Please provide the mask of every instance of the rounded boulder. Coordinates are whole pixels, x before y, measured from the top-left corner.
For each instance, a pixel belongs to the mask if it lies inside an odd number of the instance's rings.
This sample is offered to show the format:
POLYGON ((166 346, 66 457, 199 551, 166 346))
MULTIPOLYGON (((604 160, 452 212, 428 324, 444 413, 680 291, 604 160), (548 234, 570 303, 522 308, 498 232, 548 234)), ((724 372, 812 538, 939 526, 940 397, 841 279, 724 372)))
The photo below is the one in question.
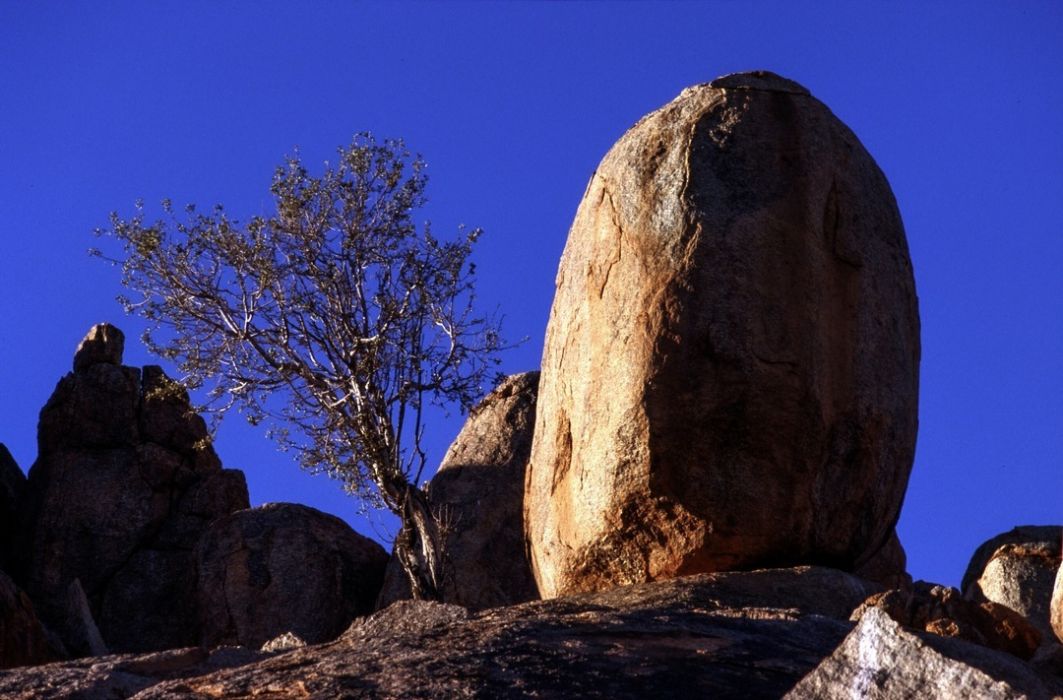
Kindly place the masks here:
POLYGON ((917 426, 919 323, 914 279, 903 225, 888 181, 853 133, 802 86, 770 73, 734 74, 684 91, 675 100, 640 120, 613 146, 591 178, 573 223, 560 265, 545 345, 535 434, 526 483, 525 524, 535 578, 544 597, 702 572, 817 563, 853 572, 887 544, 899 513, 912 464, 917 426))
POLYGON ((355 532, 343 520, 306 506, 287 503, 275 503, 233 513, 214 522, 197 546, 199 611, 203 646, 234 644, 256 649, 288 631, 309 643, 327 642, 342 633, 356 616, 371 612, 380 589, 388 556, 379 544, 355 532))

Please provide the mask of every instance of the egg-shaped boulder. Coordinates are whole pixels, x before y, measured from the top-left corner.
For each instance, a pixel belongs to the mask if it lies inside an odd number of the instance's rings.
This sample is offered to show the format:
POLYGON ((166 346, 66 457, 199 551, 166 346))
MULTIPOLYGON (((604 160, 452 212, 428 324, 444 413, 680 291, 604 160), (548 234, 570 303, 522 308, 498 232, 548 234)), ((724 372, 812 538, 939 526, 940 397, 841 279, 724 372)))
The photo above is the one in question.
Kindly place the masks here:
POLYGON ((675 100, 640 120, 614 145, 591 178, 573 223, 560 265, 545 344, 535 435, 526 481, 525 528, 537 584, 545 597, 701 572, 817 563, 852 571, 887 544, 899 513, 912 464, 917 424, 919 321, 913 273, 901 218, 887 179, 853 133, 802 86, 767 72, 733 74, 683 91, 675 100))

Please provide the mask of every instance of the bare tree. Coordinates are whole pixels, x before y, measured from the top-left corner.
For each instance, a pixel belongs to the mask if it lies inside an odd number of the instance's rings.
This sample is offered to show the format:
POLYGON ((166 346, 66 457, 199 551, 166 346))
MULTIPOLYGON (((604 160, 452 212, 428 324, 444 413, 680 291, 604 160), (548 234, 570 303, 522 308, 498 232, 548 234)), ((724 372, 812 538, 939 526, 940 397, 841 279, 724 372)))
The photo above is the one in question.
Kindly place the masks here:
POLYGON ((295 447, 302 467, 336 478, 365 504, 386 507, 403 519, 395 549, 416 598, 438 599, 443 567, 440 525, 420 485, 427 458, 422 444, 425 410, 431 404, 468 407, 477 399, 502 343, 496 320, 474 313, 474 267, 468 259, 481 230, 464 231, 453 241, 435 239, 427 223, 419 230, 410 213, 425 202, 425 162, 409 154, 400 140, 379 142, 361 133, 318 178, 310 175, 296 155, 276 170, 271 187, 277 213, 238 223, 219 206, 203 215, 190 206, 179 217, 165 200, 162 219, 147 224, 141 202, 128 221, 112 213, 109 227, 95 233, 122 243, 122 255, 92 252, 121 267, 123 285, 133 293, 119 298, 127 312, 140 314, 149 324, 143 338, 151 351, 177 364, 186 387, 207 389, 207 408, 222 412, 235 406, 254 424, 272 418, 270 434, 285 448, 295 447))

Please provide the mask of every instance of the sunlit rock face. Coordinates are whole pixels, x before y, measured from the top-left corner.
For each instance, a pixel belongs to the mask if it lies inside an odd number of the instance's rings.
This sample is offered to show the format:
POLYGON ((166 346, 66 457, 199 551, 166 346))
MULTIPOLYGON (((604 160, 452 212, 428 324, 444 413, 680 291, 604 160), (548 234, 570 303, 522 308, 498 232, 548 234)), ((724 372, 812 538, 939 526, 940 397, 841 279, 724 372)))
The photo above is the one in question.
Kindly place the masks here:
POLYGON ((886 545, 901 507, 913 458, 917 424, 919 322, 912 267, 897 205, 884 175, 853 133, 801 86, 771 73, 734 74, 690 89, 631 128, 606 155, 587 187, 561 260, 544 353, 536 427, 525 493, 525 528, 538 587, 546 597, 692 573, 775 565, 825 563, 851 571, 886 545))

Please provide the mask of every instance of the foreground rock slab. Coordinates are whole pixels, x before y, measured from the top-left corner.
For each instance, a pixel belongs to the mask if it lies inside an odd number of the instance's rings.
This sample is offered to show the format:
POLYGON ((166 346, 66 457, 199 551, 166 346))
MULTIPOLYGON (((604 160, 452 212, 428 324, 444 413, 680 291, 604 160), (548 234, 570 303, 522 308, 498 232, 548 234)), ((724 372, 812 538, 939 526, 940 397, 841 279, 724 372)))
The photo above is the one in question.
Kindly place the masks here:
POLYGON ((609 151, 592 177, 571 228, 557 276, 557 287, 546 335, 536 426, 525 499, 526 525, 536 579, 544 597, 709 571, 816 563, 853 571, 877 554, 893 533, 912 464, 917 424, 919 325, 916 294, 906 237, 887 179, 853 133, 800 85, 767 72, 735 74, 690 89, 637 123, 609 151))
MULTIPOLYGON (((830 569, 806 568, 702 575, 472 613, 455 605, 402 601, 357 622, 335 642, 300 648, 236 668, 159 682, 140 691, 136 698, 321 697, 437 698, 442 697, 648 697, 779 698, 835 649, 854 625, 844 618, 877 587, 852 576, 830 569)), ((60 687, 47 679, 61 676, 85 688, 90 667, 67 663, 0 675, 0 697, 77 697, 57 690, 32 694, 40 689, 60 687)))
POLYGON ((785 696, 789 700, 849 700, 854 697, 869 700, 895 700, 906 698, 993 700, 1046 699, 1058 696, 1063 690, 1058 681, 1043 677, 1010 655, 998 653, 960 640, 927 635, 918 635, 905 630, 880 609, 871 608, 865 611, 859 623, 835 652, 785 696))
POLYGON ((95 657, 0 673, 0 697, 13 700, 61 699, 66 700, 114 700, 133 697, 139 692, 168 680, 207 674, 222 669, 250 663, 268 656, 261 652, 229 647, 209 651, 199 648, 184 648, 139 655, 118 655, 95 657))

